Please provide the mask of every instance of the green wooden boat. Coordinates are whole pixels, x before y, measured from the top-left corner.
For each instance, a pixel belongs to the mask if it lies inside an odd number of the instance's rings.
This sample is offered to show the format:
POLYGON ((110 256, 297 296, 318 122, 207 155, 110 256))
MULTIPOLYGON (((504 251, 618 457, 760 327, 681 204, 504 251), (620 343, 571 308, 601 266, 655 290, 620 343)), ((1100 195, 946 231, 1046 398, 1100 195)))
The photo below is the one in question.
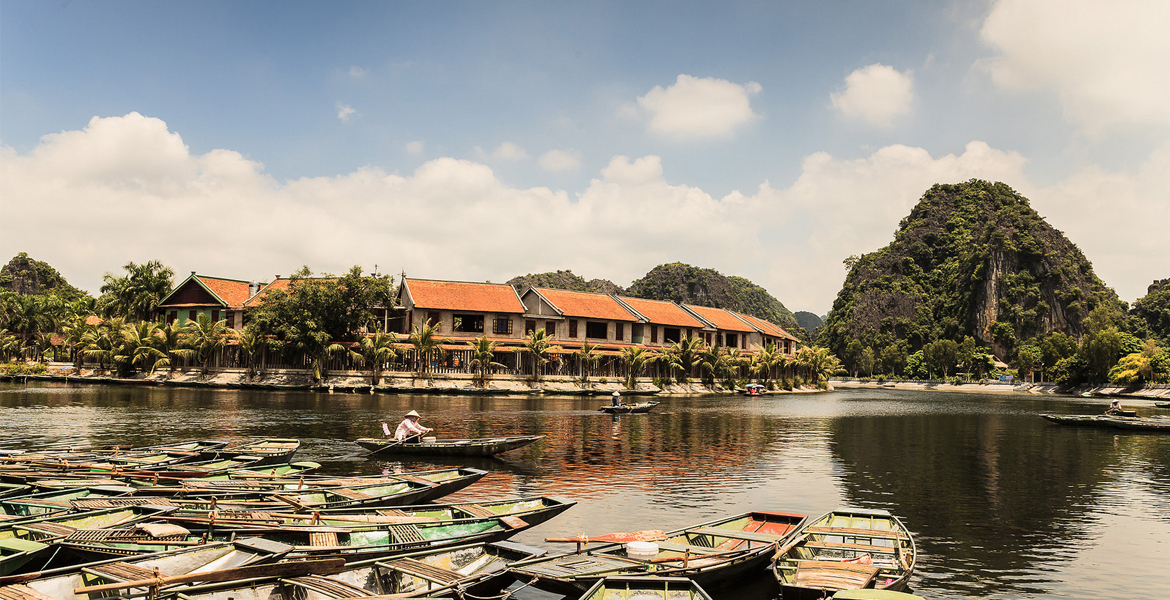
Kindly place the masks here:
POLYGON ((271 464, 288 462, 291 457, 300 448, 300 441, 292 438, 264 438, 202 452, 206 456, 213 456, 219 458, 230 458, 243 455, 263 458, 261 464, 271 464))
POLYGON ((688 578, 670 577, 625 577, 616 576, 603 578, 581 596, 581 600, 712 600, 710 595, 698 584, 688 578))
POLYGON ((880 590, 901 591, 907 587, 916 563, 916 548, 910 533, 897 517, 884 510, 841 508, 825 514, 803 528, 798 535, 786 542, 776 553, 773 569, 785 600, 820 599, 841 590, 872 588, 880 590))
MULTIPOLYGON (((122 557, 3 576, 0 580, 0 597, 7 591, 22 591, 26 589, 59 600, 88 600, 89 594, 75 594, 74 590, 82 586, 140 580, 153 577, 156 567, 160 576, 171 577, 275 562, 291 551, 292 547, 256 539, 243 539, 234 542, 212 543, 130 557, 122 557), (8 587, 22 584, 23 588, 8 587)), ((144 588, 126 589, 123 594, 143 595, 144 588)))
POLYGON ((577 596, 607 576, 687 577, 709 590, 721 587, 737 579, 763 569, 771 559, 775 546, 796 533, 805 522, 807 515, 781 512, 755 511, 721 519, 666 533, 661 541, 654 542, 653 556, 631 557, 626 544, 617 543, 600 545, 579 553, 567 553, 515 564, 509 569, 515 579, 526 583, 535 580, 534 586, 553 592, 577 596))
POLYGON ((1159 431, 1170 432, 1170 417, 1162 415, 1147 417, 1099 415, 1065 415, 1048 413, 1039 415, 1048 421, 1064 425, 1071 425, 1113 429, 1119 429, 1149 431, 1159 431))
POLYGON ((49 514, 13 522, 0 522, 0 539, 17 538, 46 542, 68 535, 80 529, 106 528, 124 526, 163 516, 166 512, 175 511, 177 507, 150 505, 131 506, 61 512, 49 514))
POLYGON ((18 538, 0 539, 0 576, 5 576, 19 571, 35 561, 43 560, 50 557, 54 549, 54 545, 18 538))
MULTIPOLYGON (((181 598, 185 600, 271 600, 275 598, 295 598, 299 600, 331 600, 349 598, 370 598, 455 597, 468 599, 497 597, 510 582, 505 570, 510 563, 544 554, 543 550, 509 542, 471 544, 448 548, 434 549, 347 564, 335 573, 318 575, 253 577, 235 581, 164 587, 158 590, 157 599, 181 598)), ((299 562, 282 562, 270 566, 275 569, 285 565, 304 564, 299 562)), ((119 586, 128 591, 135 586, 124 580, 119 586)))
POLYGON ((344 527, 351 530, 376 529, 395 524, 420 524, 445 523, 455 524, 488 518, 502 518, 509 527, 517 530, 541 524, 569 509, 577 503, 549 497, 526 497, 483 502, 437 505, 429 504, 376 509, 338 509, 315 511, 311 513, 239 511, 217 511, 205 512, 182 508, 160 515, 156 520, 178 524, 192 531, 310 526, 344 527))
POLYGON ((462 457, 491 456, 529 445, 543 438, 545 436, 506 436, 494 438, 464 439, 441 439, 414 443, 406 442, 399 443, 391 439, 381 438, 362 438, 355 442, 374 455, 385 456, 408 455, 458 456, 462 457))
POLYGON ((230 541, 241 538, 258 538, 294 547, 285 557, 291 560, 343 558, 349 563, 427 548, 440 548, 476 542, 491 542, 503 540, 532 526, 524 520, 513 517, 496 515, 447 521, 423 521, 396 523, 362 524, 356 527, 316 525, 222 527, 206 522, 193 524, 203 528, 198 530, 159 521, 138 524, 131 528, 78 530, 56 542, 63 550, 83 561, 119 556, 129 556, 164 549, 203 544, 209 541, 230 541))

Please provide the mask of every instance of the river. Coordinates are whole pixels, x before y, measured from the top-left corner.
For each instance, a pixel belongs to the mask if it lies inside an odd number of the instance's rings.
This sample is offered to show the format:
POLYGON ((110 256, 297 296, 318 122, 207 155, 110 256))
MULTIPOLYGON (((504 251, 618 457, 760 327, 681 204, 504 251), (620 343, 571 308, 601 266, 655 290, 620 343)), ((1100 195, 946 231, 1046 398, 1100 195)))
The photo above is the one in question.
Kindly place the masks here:
MULTIPOLYGON (((457 464, 450 462, 393 462, 366 458, 352 439, 380 435, 380 421, 395 423, 412 408, 442 437, 479 437, 508 434, 544 434, 543 442, 493 459, 462 462, 491 472, 482 481, 450 498, 465 500, 522 495, 550 495, 578 501, 578 505, 556 519, 514 537, 514 541, 552 548, 543 537, 679 527, 751 509, 804 512, 814 517, 838 506, 885 508, 899 516, 915 535, 920 559, 911 583, 913 591, 930 599, 1159 598, 1170 596, 1170 435, 1063 427, 1037 417, 1040 412, 1090 413, 1104 410, 1101 399, 864 390, 763 397, 665 397, 652 414, 611 417, 596 410, 606 399, 570 397, 488 397, 294 393, 0 383, 0 447, 33 447, 72 440, 81 445, 118 444, 146 445, 193 438, 239 440, 252 436, 297 437, 304 443, 295 459, 320 461, 324 474, 365 474, 457 464)), ((779 595, 774 583, 764 577, 718 594, 716 598, 772 599, 779 595)), ((1147 401, 1132 401, 1141 414, 1170 414, 1147 401)), ((523 600, 558 598, 527 588, 516 595, 523 600)))

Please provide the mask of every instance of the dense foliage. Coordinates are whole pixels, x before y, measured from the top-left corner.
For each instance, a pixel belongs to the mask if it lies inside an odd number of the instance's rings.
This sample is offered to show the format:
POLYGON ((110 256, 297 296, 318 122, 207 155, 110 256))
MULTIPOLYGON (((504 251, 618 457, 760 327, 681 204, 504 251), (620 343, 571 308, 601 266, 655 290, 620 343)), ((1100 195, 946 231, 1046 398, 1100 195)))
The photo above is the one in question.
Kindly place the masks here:
POLYGON ((1148 288, 1147 295, 1135 301, 1130 311, 1131 318, 1130 323, 1131 327, 1143 337, 1151 337, 1158 341, 1162 346, 1170 346, 1170 279, 1165 279, 1153 282, 1148 288))
POLYGON ((73 301, 86 297, 88 294, 70 285, 58 271, 47 263, 30 258, 25 252, 20 252, 0 269, 0 290, 26 296, 53 293, 64 300, 73 301))
POLYGON ((975 378, 997 369, 991 354, 1008 362, 1019 377, 1038 371, 1043 377, 1066 383, 1117 381, 1138 382, 1166 379, 1159 369, 1164 352, 1153 342, 1142 349, 1139 324, 1155 334, 1168 303, 1157 284, 1141 303, 1141 314, 1128 315, 1115 293, 1096 277, 1088 260, 1064 235, 1047 224, 1022 197, 1005 184, 974 180, 956 185, 934 185, 900 224, 893 242, 880 250, 844 261, 850 272, 817 339, 834 351, 854 374, 870 372, 928 378, 946 377, 958 373, 975 378), (1135 354, 1145 359, 1127 359, 1133 369, 1113 370, 1120 360, 1135 354))
POLYGON ((333 342, 356 341, 358 334, 367 330, 376 318, 375 308, 394 307, 393 278, 387 275, 363 275, 361 267, 355 266, 346 274, 339 277, 327 274, 315 278, 307 266, 292 275, 287 290, 272 290, 266 294, 260 307, 249 314, 247 328, 257 334, 274 336, 305 351, 317 350, 333 342))
POLYGON ((107 272, 103 277, 102 293, 97 302, 99 312, 106 317, 121 317, 134 320, 151 320, 158 304, 173 288, 174 270, 153 259, 141 265, 131 262, 124 265, 125 275, 119 277, 107 272))
POLYGON ((583 292, 610 294, 625 294, 624 289, 609 280, 601 279, 586 280, 568 270, 557 270, 559 271, 534 274, 529 274, 512 278, 507 283, 522 291, 527 286, 583 292))

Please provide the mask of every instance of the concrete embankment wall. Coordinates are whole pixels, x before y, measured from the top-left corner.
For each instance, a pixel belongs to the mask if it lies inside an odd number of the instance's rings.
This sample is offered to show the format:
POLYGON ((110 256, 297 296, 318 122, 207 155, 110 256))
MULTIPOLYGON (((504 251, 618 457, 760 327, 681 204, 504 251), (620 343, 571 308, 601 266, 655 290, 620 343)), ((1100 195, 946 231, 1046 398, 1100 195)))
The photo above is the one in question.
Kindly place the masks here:
POLYGON ((1170 385, 1158 384, 1144 386, 1098 385, 1070 387, 1058 386, 1052 383, 965 382, 956 385, 945 381, 887 380, 880 382, 875 379, 834 379, 830 382, 835 389, 886 389, 955 392, 962 393, 1039 394, 1080 395, 1089 393, 1095 396, 1144 398, 1149 399, 1170 399, 1170 385))

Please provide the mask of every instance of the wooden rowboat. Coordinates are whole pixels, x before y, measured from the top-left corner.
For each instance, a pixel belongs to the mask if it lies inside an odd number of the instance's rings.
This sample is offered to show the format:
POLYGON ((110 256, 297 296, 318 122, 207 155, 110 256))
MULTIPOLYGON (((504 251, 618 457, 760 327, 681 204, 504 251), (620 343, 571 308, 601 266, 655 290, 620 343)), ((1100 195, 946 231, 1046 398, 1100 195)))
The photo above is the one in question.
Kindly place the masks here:
POLYGON ((603 406, 598 409, 599 411, 614 414, 648 413, 660 403, 651 401, 647 402, 634 404, 610 405, 603 406))
POLYGON ((258 464, 274 464, 287 462, 299 448, 300 440, 287 438, 266 438, 216 449, 203 451, 204 456, 220 458, 230 458, 243 455, 262 458, 258 464))
POLYGON ((535 586, 552 592, 577 596, 594 585, 602 578, 612 576, 688 577, 708 590, 722 587, 741 577, 763 569, 769 562, 777 545, 797 533, 806 520, 806 515, 791 513, 756 511, 742 514, 665 533, 662 540, 654 542, 657 552, 653 558, 633 558, 627 551, 628 544, 616 543, 597 546, 591 549, 512 564, 510 571, 515 579, 526 583, 535 580, 535 586))
MULTIPOLYGON (((157 588, 155 596, 160 599, 181 598, 185 600, 271 600, 275 598, 296 598, 300 600, 328 600, 348 598, 385 598, 440 597, 479 598, 496 597, 511 581, 505 570, 510 563, 544 554, 543 550, 509 542, 474 544, 423 551, 348 564, 312 575, 277 574, 269 576, 238 578, 234 581, 188 585, 164 584, 157 588)), ((76 588, 74 592, 87 593, 146 588, 149 579, 124 581, 99 587, 76 588)), ((304 562, 293 561, 264 566, 270 569, 281 569, 304 562)), ((208 572, 212 582, 221 580, 218 576, 208 572)), ((79 600, 86 596, 78 595, 63 600, 79 600)), ((324 566, 325 560, 311 561, 324 566)))
POLYGON ((1163 431, 1170 432, 1170 417, 1163 416, 1143 417, 1132 417, 1101 415, 1076 415, 1043 414, 1039 415, 1048 421, 1064 425, 1070 425, 1106 428, 1151 431, 1163 431))
POLYGON ((773 571, 780 585, 785 600, 821 599, 839 590, 871 588, 882 590, 900 591, 905 590, 916 563, 916 550, 911 534, 896 516, 884 510, 841 508, 823 515, 802 529, 799 534, 777 550, 773 571))
POLYGON ((465 439, 442 439, 412 443, 401 443, 384 438, 362 438, 355 441, 373 455, 428 455, 469 457, 474 456, 491 456, 525 446, 544 438, 543 436, 509 436, 493 438, 465 439))
POLYGON ((627 577, 616 576, 603 578, 582 595, 581 600, 712 600, 710 595, 700 586, 690 579, 675 577, 627 577))

